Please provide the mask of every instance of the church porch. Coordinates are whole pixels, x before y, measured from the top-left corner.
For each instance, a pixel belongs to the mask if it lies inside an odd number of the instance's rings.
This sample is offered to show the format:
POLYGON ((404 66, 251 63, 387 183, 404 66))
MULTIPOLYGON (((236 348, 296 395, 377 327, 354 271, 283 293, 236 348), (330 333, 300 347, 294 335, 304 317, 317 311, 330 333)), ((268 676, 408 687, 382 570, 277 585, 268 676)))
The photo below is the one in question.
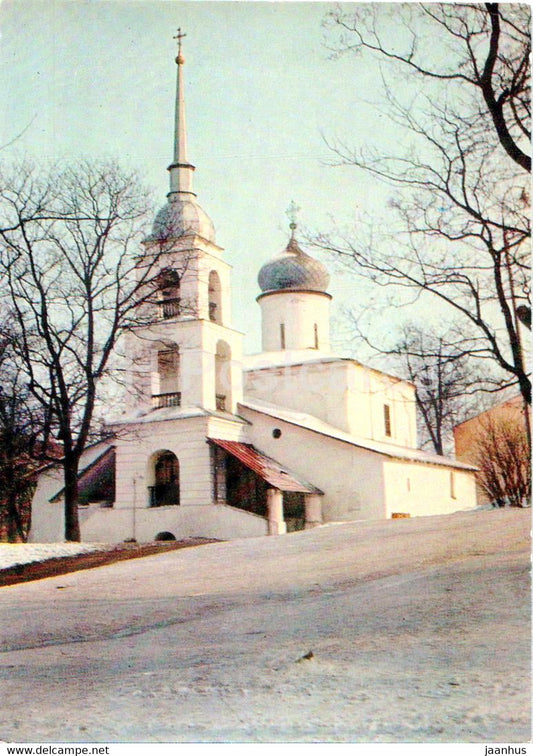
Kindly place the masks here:
POLYGON ((267 518, 269 535, 277 535, 317 526, 322 523, 321 502, 322 492, 311 484, 304 482, 271 458, 265 455, 250 444, 218 439, 209 439, 212 457, 215 503, 231 506, 267 518))

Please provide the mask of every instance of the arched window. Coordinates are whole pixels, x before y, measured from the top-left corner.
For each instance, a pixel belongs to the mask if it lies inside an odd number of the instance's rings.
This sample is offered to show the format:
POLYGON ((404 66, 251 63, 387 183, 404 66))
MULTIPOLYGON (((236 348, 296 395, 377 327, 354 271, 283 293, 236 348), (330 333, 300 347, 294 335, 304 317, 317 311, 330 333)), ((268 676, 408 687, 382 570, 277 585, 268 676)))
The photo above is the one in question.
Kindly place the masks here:
POLYGON ((221 324, 222 320, 221 293, 221 287, 219 275, 216 271, 211 271, 209 275, 209 319, 214 322, 221 324))
POLYGON ((153 485, 149 487, 149 502, 152 507, 162 506, 179 505, 180 501, 180 483, 179 462, 175 454, 170 451, 163 451, 156 454, 153 460, 153 485))
POLYGON ((181 406, 180 378, 180 355, 177 345, 170 343, 169 345, 159 349, 157 352, 157 371, 154 378, 153 385, 152 402, 155 409, 172 406, 181 406))
POLYGON ((216 406, 217 410, 224 411, 231 411, 231 350, 228 344, 223 341, 218 341, 215 358, 215 386, 216 406))
POLYGON ((157 279, 158 287, 158 311, 160 319, 167 319, 177 317, 180 313, 180 277, 177 270, 170 268, 163 270, 157 279))

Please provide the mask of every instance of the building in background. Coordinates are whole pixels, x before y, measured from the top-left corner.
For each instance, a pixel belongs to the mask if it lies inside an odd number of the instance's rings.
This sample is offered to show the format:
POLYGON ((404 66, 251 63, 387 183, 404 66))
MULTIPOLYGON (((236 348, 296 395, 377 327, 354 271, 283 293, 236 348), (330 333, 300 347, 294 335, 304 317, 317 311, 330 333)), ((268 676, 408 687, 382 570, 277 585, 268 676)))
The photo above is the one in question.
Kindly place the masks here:
POLYGON ((514 396, 492 407, 461 423, 454 428, 454 437, 456 458, 460 461, 473 465, 477 468, 476 478, 477 499, 479 504, 529 506, 531 495, 531 472, 528 445, 528 435, 530 431, 531 415, 526 414, 523 398, 519 396, 514 396))

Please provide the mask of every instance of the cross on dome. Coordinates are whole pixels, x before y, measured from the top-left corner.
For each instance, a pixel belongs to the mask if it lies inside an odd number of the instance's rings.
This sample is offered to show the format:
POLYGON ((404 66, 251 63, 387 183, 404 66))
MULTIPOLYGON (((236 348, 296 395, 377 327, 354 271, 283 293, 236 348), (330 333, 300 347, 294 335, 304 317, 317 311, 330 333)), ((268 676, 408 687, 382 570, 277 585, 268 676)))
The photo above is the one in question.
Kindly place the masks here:
POLYGON ((292 232, 292 237, 294 237, 294 232, 297 227, 296 218, 297 220, 297 214, 300 212, 301 208, 295 204, 296 203, 292 200, 289 206, 286 211, 286 215, 287 215, 290 221, 290 225, 289 226, 292 232))

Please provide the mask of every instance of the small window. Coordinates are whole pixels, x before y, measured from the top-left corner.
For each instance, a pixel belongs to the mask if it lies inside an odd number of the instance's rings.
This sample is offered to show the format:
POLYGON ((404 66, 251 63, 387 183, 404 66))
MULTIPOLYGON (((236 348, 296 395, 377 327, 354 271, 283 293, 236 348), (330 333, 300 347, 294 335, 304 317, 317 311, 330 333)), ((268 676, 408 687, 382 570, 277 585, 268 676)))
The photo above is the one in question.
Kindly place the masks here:
POLYGON ((383 405, 384 415, 384 428, 386 436, 391 437, 392 433, 391 428, 391 409, 389 404, 383 405))
POLYGON ((280 347, 281 349, 285 349, 285 324, 281 323, 280 326, 280 347))
POLYGON ((316 322, 314 325, 314 348, 318 350, 320 348, 319 347, 318 326, 316 322))
POLYGON ((272 434, 273 438, 277 439, 281 437, 282 433, 280 429, 279 428, 275 428, 274 430, 273 428, 272 434))
POLYGON ((450 496, 452 499, 456 499, 456 491, 455 478, 455 474, 452 470, 450 473, 450 496))
POLYGON ((410 492, 411 490, 411 482, 409 476, 406 480, 406 484, 407 492, 410 492))

